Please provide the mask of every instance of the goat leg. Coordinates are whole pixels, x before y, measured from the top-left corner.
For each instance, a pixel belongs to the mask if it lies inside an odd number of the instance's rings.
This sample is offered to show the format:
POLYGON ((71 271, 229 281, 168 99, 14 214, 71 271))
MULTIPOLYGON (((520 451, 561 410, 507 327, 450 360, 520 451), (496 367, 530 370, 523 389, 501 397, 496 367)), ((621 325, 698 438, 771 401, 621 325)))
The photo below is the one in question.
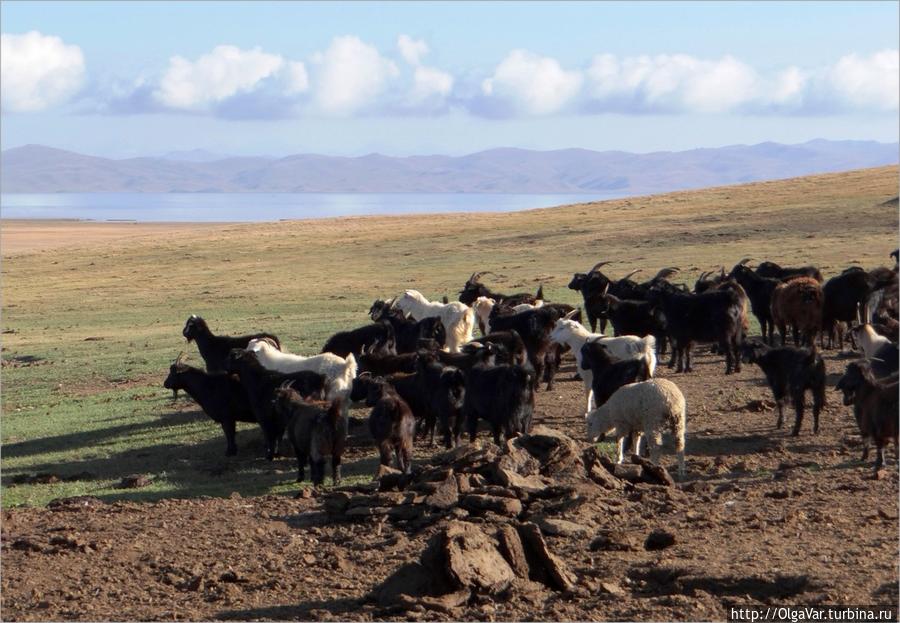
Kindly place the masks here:
POLYGON ((236 426, 234 420, 227 420, 220 423, 222 427, 226 440, 226 456, 233 456, 237 454, 237 449, 235 437, 236 435, 236 426))
MULTIPOLYGON (((337 454, 332 455, 332 480, 335 485, 341 482, 341 457, 337 454)), ((324 480, 324 474, 323 477, 324 480)))

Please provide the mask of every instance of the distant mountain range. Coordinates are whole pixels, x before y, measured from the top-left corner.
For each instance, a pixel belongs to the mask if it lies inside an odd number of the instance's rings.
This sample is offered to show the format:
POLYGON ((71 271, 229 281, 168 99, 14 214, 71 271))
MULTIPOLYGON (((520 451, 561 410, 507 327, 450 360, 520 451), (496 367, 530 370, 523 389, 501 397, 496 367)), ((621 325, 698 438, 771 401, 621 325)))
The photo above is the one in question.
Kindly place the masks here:
POLYGON ((571 193, 633 195, 773 179, 894 164, 898 163, 898 143, 816 140, 796 145, 770 143, 639 154, 620 151, 596 151, 577 149, 546 151, 500 148, 457 157, 435 155, 396 157, 374 154, 358 157, 336 157, 302 153, 281 158, 253 157, 217 157, 201 150, 119 160, 95 157, 38 145, 10 149, 0 153, 0 191, 7 193, 104 192, 260 192, 571 193))

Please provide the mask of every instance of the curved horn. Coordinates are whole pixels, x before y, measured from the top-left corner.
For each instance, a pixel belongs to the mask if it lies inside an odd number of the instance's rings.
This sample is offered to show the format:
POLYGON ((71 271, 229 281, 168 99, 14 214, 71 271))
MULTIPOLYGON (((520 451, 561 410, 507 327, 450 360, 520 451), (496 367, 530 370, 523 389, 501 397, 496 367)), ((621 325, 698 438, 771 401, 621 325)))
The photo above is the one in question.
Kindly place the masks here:
POLYGON ((284 380, 278 389, 282 389, 280 390, 288 389, 293 381, 289 380, 284 380))
POLYGON ((602 295, 606 295, 608 291, 610 284, 610 283, 608 280, 602 292, 602 295))
POLYGON ((619 281, 623 281, 628 279, 632 276, 640 272, 642 272, 642 269, 635 269, 619 280, 619 281))
POLYGON ((594 272, 601 267, 608 264, 612 263, 612 261, 604 261, 596 264, 588 271, 588 273, 592 273, 594 272))
POLYGON ((570 320, 578 313, 579 309, 577 308, 564 315, 563 319, 568 320, 570 320))
POLYGON ((744 266, 745 265, 749 262, 753 260, 753 258, 751 257, 745 257, 738 262, 738 265, 744 266))
POLYGON ((713 271, 706 271, 702 272, 698 279, 698 283, 699 282, 705 281, 706 277, 713 271))
POLYGON ((185 351, 181 351, 177 357, 173 365, 178 365, 182 363, 182 359, 183 359, 185 355, 185 351))
POLYGON ((654 278, 655 279, 666 279, 678 273, 680 269, 676 267, 665 267, 660 269, 654 278))
POLYGON ((725 277, 725 273, 724 266, 720 266, 719 271, 720 269, 720 274, 721 278, 723 278, 725 277))

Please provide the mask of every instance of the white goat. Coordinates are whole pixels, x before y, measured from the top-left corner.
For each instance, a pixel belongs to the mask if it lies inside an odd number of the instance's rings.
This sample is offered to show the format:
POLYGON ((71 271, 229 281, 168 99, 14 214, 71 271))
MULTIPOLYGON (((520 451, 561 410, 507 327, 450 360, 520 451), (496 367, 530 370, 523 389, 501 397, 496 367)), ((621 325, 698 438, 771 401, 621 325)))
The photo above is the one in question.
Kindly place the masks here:
POLYGON ((874 329, 868 323, 852 327, 851 332, 862 349, 866 358, 870 358, 875 357, 877 352, 883 347, 892 343, 889 339, 876 333, 874 329))
POLYGON ((600 341, 612 357, 619 360, 639 359, 643 357, 647 359, 650 377, 654 376, 656 364, 656 357, 655 352, 656 344, 654 336, 639 337, 635 336, 605 337, 602 333, 592 333, 580 323, 571 319, 577 310, 557 321, 549 337, 553 342, 568 345, 577 360, 576 370, 584 382, 587 410, 591 410, 594 406, 592 383, 592 371, 581 369, 581 347, 589 341, 600 341))
POLYGON ((679 477, 683 478, 685 473, 684 458, 686 419, 686 404, 683 394, 675 384, 665 379, 652 379, 647 381, 625 385, 617 390, 604 405, 586 414, 587 434, 590 440, 611 433, 617 438, 617 462, 622 464, 625 437, 632 433, 633 443, 632 452, 637 455, 641 436, 645 435, 651 461, 658 463, 659 448, 662 443, 662 433, 666 430, 674 436, 677 455, 679 477))
POLYGON ((324 376, 328 387, 326 399, 332 400, 336 397, 343 397, 343 403, 349 407, 349 396, 357 370, 357 361, 351 352, 346 358, 330 353, 325 353, 309 357, 283 352, 274 348, 270 341, 265 339, 255 339, 248 343, 247 350, 255 352, 260 363, 266 369, 283 373, 288 373, 306 370, 315 372, 324 376))
POLYGON ((473 309, 460 302, 440 303, 428 301, 422 294, 415 290, 407 290, 393 302, 392 306, 412 316, 414 320, 418 321, 428 317, 435 317, 440 318, 446 333, 446 349, 451 352, 459 352, 462 346, 471 340, 475 323, 475 314, 473 309))
MULTIPOLYGON (((489 297, 479 296, 473 304, 473 308, 483 335, 486 335, 491 332, 490 327, 490 317, 493 310, 496 305, 496 300, 489 297)), ((536 309, 541 307, 545 304, 543 300, 538 299, 534 304, 523 303, 509 308, 516 313, 532 309, 536 309)))

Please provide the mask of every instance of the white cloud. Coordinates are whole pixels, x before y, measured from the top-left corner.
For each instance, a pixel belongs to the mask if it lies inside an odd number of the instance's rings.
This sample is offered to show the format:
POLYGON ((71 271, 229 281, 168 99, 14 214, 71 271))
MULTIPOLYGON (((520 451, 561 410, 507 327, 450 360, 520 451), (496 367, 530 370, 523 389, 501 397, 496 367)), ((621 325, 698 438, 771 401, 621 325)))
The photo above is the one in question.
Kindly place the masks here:
POLYGON ((828 72, 826 78, 829 89, 837 100, 847 108, 891 111, 897 110, 900 97, 900 52, 896 50, 886 50, 867 56, 852 54, 842 57, 828 72))
POLYGON ((407 63, 414 66, 418 66, 421 62, 421 57, 425 56, 430 51, 427 43, 423 40, 415 40, 406 34, 401 34, 398 38, 397 45, 401 55, 407 63))
POLYGON ((376 48, 365 43, 355 36, 341 36, 335 38, 327 50, 314 56, 314 97, 320 111, 328 114, 348 115, 374 104, 378 96, 385 91, 390 80, 399 75, 399 70, 393 62, 383 57, 376 48))
POLYGON ((719 113, 730 112, 747 112, 763 114, 793 113, 812 114, 858 111, 897 111, 900 88, 900 57, 897 50, 888 50, 868 56, 847 55, 831 66, 807 69, 791 66, 764 76, 748 65, 730 56, 715 60, 706 60, 680 54, 618 58, 610 54, 596 55, 586 73, 589 82, 587 109, 593 112, 719 113))
POLYGON ((562 109, 579 93, 583 80, 581 72, 564 70, 555 59, 539 56, 524 50, 514 50, 497 66, 492 76, 482 82, 482 93, 489 98, 497 98, 504 101, 518 112, 535 115, 551 114, 562 109))
MULTIPOLYGON (((211 106, 237 94, 253 91, 267 78, 279 72, 286 63, 281 56, 263 52, 259 47, 246 51, 231 45, 219 45, 193 62, 179 56, 172 57, 154 95, 160 103, 170 108, 186 110, 206 110, 211 106)), ((291 72, 296 75, 296 67, 291 72)))
POLYGON ((286 64, 284 71, 285 94, 292 95, 305 92, 309 89, 309 80, 308 73, 305 66, 302 62, 291 61, 286 64))
POLYGON ((436 68, 420 66, 415 69, 414 76, 414 83, 410 98, 415 104, 432 98, 444 99, 451 93, 454 82, 453 76, 436 68))
POLYGON ((44 35, 36 30, 20 35, 3 33, 0 37, 0 82, 2 86, 2 110, 12 112, 23 112, 38 111, 65 102, 79 90, 84 82, 85 66, 83 54, 78 46, 65 44, 59 37, 44 35))
POLYGON ((587 72, 589 83, 589 96, 596 102, 609 104, 613 108, 633 107, 634 112, 648 111, 659 112, 724 112, 752 99, 757 91, 760 80, 752 68, 730 56, 714 61, 701 60, 684 54, 630 57, 619 59, 609 54, 595 56, 587 72))

